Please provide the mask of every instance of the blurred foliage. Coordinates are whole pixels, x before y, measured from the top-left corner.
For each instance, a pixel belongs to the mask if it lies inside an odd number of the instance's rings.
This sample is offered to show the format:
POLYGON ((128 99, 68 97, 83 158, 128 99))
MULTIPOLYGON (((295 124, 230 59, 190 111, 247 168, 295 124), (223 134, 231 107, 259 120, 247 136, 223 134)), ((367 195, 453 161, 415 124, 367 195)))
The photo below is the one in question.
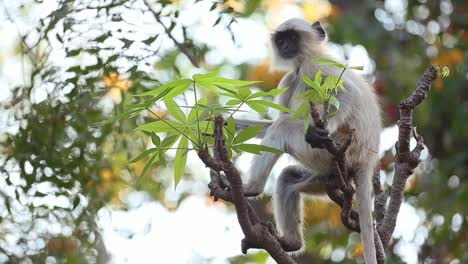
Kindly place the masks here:
MULTIPOLYGON (((165 197, 165 190, 172 186, 172 177, 162 177, 165 173, 158 163, 151 163, 148 175, 140 178, 147 160, 129 163, 131 159, 152 146, 151 134, 132 130, 141 124, 168 118, 170 114, 160 105, 151 105, 151 113, 143 113, 103 126, 90 126, 95 123, 126 112, 133 94, 143 93, 170 81, 193 75, 193 68, 181 48, 198 60, 203 70, 217 70, 230 65, 228 61, 218 65, 210 65, 205 58, 212 47, 195 40, 193 33, 181 20, 180 15, 186 1, 148 1, 157 12, 149 13, 145 2, 140 0, 120 1, 58 0, 53 11, 35 20, 27 20, 31 10, 43 8, 43 1, 31 1, 24 4, 1 4, 6 18, 13 27, 29 22, 28 30, 18 30, 16 54, 24 64, 21 85, 9 87, 12 93, 8 101, 1 102, 0 108, 8 128, 0 133, 0 261, 14 263, 25 261, 41 263, 53 257, 60 262, 79 263, 104 263, 108 258, 96 222, 96 212, 106 205, 126 209, 124 200, 127 193, 141 189, 172 210, 191 192, 187 189, 175 204, 165 197), (128 15, 144 16, 151 29, 135 26, 128 15), (165 45, 173 41, 168 34, 175 34, 179 47, 165 45), (53 61, 55 52, 63 52, 63 60, 53 61)), ((213 2, 206 13, 216 13, 218 17, 212 24, 231 32, 232 42, 237 41, 232 29, 239 19, 256 19, 264 22, 272 30, 285 19, 282 15, 285 10, 299 10, 307 20, 322 20, 332 43, 363 45, 376 68, 372 79, 380 96, 386 125, 392 125, 398 118, 397 105, 401 98, 412 91, 425 68, 432 63, 449 66, 450 78, 436 80, 430 97, 416 110, 418 130, 422 133, 433 159, 413 175, 407 190, 407 202, 415 207, 423 220, 412 243, 420 247, 419 263, 468 263, 467 199, 468 143, 468 61, 468 4, 464 0, 418 1, 320 1, 316 0, 290 1, 229 0, 213 2)), ((301 262, 328 263, 332 262, 353 263, 363 255, 357 234, 350 234, 339 222, 339 210, 327 201, 305 202, 307 254, 297 258, 301 262)), ((257 88, 267 90, 276 87, 282 74, 268 72, 268 60, 255 64, 234 65, 240 79, 264 80, 257 88)), ((230 259, 234 263, 265 263, 267 257, 261 252, 230 259)), ((393 151, 388 151, 381 160, 382 175, 392 174, 393 151)), ((396 254, 389 254, 389 263, 404 263, 396 254)), ((264 202, 265 215, 271 217, 271 203, 264 202)), ((214 102, 217 94, 206 92, 208 102, 214 102)), ((390 251, 396 251, 401 238, 396 238, 390 251)), ((167 166, 173 166, 173 159, 168 155, 167 166)), ((188 170, 186 177, 189 181, 192 173, 188 170)), ((8 59, 1 53, 0 62, 8 59)), ((388 184, 390 176, 382 179, 388 184)))

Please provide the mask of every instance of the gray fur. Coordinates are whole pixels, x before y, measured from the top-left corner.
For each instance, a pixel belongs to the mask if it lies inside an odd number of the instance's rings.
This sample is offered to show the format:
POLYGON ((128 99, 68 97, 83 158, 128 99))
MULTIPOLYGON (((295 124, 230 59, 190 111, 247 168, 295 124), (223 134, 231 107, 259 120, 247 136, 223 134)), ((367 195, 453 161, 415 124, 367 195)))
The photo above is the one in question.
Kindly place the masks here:
MULTIPOLYGON (((340 108, 337 114, 330 118, 327 128, 334 139, 339 142, 343 142, 349 129, 355 129, 354 139, 346 154, 349 165, 357 171, 356 194, 360 219, 361 235, 364 245, 365 263, 370 264, 376 263, 371 208, 371 182, 373 170, 377 164, 379 140, 381 128, 380 108, 373 87, 362 78, 351 70, 347 70, 343 76, 344 84, 346 91, 337 93, 337 98, 340 102, 340 108)), ((283 239, 293 244, 298 244, 303 248, 302 229, 302 205, 301 192, 314 193, 323 193, 324 178, 331 173, 333 161, 331 155, 325 150, 312 148, 305 142, 304 135, 303 121, 290 121, 290 114, 282 113, 278 119, 267 129, 261 144, 284 150, 300 162, 304 167, 289 167, 284 170, 278 180, 274 196, 274 208, 277 227, 283 239)), ((297 30, 301 35, 301 48, 299 54, 291 59, 280 58, 273 41, 273 50, 275 54, 275 68, 286 69, 290 72, 283 78, 279 86, 290 88, 279 100, 282 105, 295 109, 300 105, 301 101, 295 100, 296 96, 308 89, 302 80, 304 76, 314 77, 320 67, 324 78, 328 75, 339 75, 342 70, 335 67, 324 67, 310 61, 315 58, 333 58, 325 51, 325 43, 314 30, 310 23, 299 19, 292 19, 279 26, 278 31, 289 29, 297 30)), ((280 155, 264 152, 254 157, 250 171, 251 176, 244 188, 247 194, 262 194, 267 178, 280 155)))

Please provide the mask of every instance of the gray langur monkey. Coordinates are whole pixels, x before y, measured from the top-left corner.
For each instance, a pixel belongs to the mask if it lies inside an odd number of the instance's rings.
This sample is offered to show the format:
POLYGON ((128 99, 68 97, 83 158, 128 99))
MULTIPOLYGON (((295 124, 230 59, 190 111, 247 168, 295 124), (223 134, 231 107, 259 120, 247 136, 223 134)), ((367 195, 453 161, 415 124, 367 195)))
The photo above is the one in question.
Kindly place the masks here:
MULTIPOLYGON (((248 125, 268 124, 261 144, 280 149, 294 157, 301 165, 289 166, 284 169, 279 176, 273 196, 275 222, 280 236, 280 240, 285 250, 292 252, 301 252, 304 247, 302 230, 303 210, 302 194, 324 194, 327 177, 334 171, 333 157, 324 149, 311 147, 305 140, 303 120, 291 121, 291 114, 281 113, 277 120, 273 122, 242 121, 237 123, 241 127, 248 125)), ((360 76, 351 71, 345 71, 342 77, 346 91, 340 91, 336 96, 340 103, 340 107, 337 113, 329 118, 327 129, 331 137, 338 143, 344 143, 350 129, 355 129, 353 141, 346 153, 349 168, 356 172, 356 194, 361 234, 364 246, 364 257, 367 264, 377 263, 374 242, 374 234, 371 206, 372 202, 371 192, 373 171, 378 161, 378 151, 381 128, 380 108, 373 87, 360 76)), ((274 54, 273 69, 280 69, 289 71, 280 82, 279 87, 289 87, 288 91, 281 95, 280 100, 281 104, 292 109, 297 109, 301 102, 295 98, 307 89, 302 76, 314 77, 319 68, 324 75, 339 75, 342 69, 330 66, 322 66, 311 61, 316 58, 332 58, 326 51, 326 34, 319 22, 310 23, 301 19, 290 19, 280 25, 272 35, 271 41, 274 54)), ((273 167, 280 155, 268 151, 254 157, 250 171, 250 177, 244 188, 245 196, 256 196, 262 193, 267 179, 273 167)))

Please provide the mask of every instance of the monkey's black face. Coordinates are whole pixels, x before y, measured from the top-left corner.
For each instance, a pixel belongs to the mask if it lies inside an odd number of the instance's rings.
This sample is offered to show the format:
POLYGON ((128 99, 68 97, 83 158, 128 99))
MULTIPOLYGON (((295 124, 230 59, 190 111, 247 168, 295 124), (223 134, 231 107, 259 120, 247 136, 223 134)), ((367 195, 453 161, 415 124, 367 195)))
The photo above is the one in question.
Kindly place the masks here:
POLYGON ((273 41, 277 48, 278 52, 280 56, 286 59, 289 59, 294 57, 299 53, 300 41, 300 36, 298 32, 294 30, 284 30, 286 31, 281 31, 276 33, 273 37, 273 41))

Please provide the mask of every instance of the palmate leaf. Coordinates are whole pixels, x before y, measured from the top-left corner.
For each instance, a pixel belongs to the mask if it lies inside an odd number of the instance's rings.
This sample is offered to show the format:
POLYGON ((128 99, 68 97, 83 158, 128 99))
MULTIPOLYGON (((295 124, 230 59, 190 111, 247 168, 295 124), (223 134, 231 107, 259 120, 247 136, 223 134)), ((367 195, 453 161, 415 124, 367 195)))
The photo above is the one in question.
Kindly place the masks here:
POLYGON ((320 85, 322 82, 322 71, 319 69, 316 74, 314 78, 314 82, 320 85))
MULTIPOLYGON (((208 105, 204 105, 200 104, 198 105, 199 109, 205 110, 206 112, 213 113, 217 112, 224 113, 228 113, 233 111, 237 109, 234 107, 232 107, 222 106, 218 104, 208 105)), ((242 110, 237 110, 240 111, 242 110)))
POLYGON ((232 142, 233 142, 236 130, 236 127, 235 122, 233 117, 232 116, 227 119, 224 131, 226 131, 225 135, 226 137, 227 142, 231 143, 232 142))
POLYGON ((304 83, 311 87, 314 90, 318 92, 323 92, 323 90, 320 83, 317 83, 313 80, 309 78, 311 77, 305 76, 303 78, 304 83))
POLYGON ((243 101, 239 99, 230 99, 232 100, 228 100, 225 104, 230 106, 233 105, 238 105, 242 103, 243 101))
POLYGON ((187 124, 186 124, 171 120, 159 120, 157 121, 156 121, 138 126, 135 130, 139 130, 148 132, 152 132, 157 133, 174 131, 176 129, 181 130, 187 127, 187 124))
POLYGON ((141 160, 142 160, 147 157, 154 152, 157 152, 157 148, 152 148, 150 149, 149 149, 143 152, 133 159, 128 162, 131 163, 135 163, 141 160))
POLYGON ((193 79, 197 85, 201 87, 209 90, 214 91, 216 90, 216 87, 219 87, 227 89, 234 89, 238 87, 241 87, 250 85, 260 82, 258 81, 249 81, 229 79, 221 77, 217 77, 215 73, 210 73, 206 74, 194 74, 193 79))
POLYGON ((188 123, 192 123, 196 121, 197 121, 197 114, 199 118, 201 116, 204 114, 205 110, 205 109, 198 106, 202 105, 206 105, 208 100, 209 99, 205 96, 201 98, 200 99, 197 103, 190 111, 187 119, 188 123))
POLYGON ((152 90, 141 94, 133 95, 136 96, 154 96, 164 92, 166 93, 164 97, 166 99, 174 98, 176 96, 185 92, 192 83, 192 80, 188 79, 181 79, 169 83, 152 90))
POLYGON ((241 97, 241 98, 245 99, 246 98, 250 95, 251 95, 252 92, 251 91, 248 87, 240 87, 239 89, 238 87, 238 92, 241 97))
POLYGON ((249 100, 245 102, 248 104, 252 104, 252 103, 257 105, 261 105, 276 109, 285 112, 292 112, 294 111, 282 105, 274 103, 270 101, 264 100, 249 100))
POLYGON ((168 148, 170 148, 181 136, 181 134, 174 134, 170 135, 167 135, 162 141, 160 145, 161 148, 165 149, 167 149, 163 151, 166 152, 168 148))
POLYGON ((295 121, 304 116, 308 116, 309 115, 310 107, 309 102, 305 100, 304 100, 302 104, 298 107, 296 111, 294 112, 291 120, 294 121, 295 121))
POLYGON ((345 68, 347 67, 343 64, 337 62, 331 59, 325 58, 316 58, 318 59, 314 59, 311 61, 316 62, 322 64, 324 66, 333 66, 339 68, 345 68))
POLYGON ((165 99, 164 102, 168 111, 174 118, 183 123, 186 123, 187 121, 185 114, 175 102, 173 99, 165 99))
POLYGON ((264 126, 251 126, 253 127, 248 127, 243 130, 236 135, 234 139, 234 141, 237 145, 237 143, 241 143, 250 139, 254 137, 261 131, 264 126))
POLYGON ((96 127, 101 126, 112 123, 121 119, 126 118, 130 118, 136 115, 145 109, 133 109, 129 111, 128 111, 113 117, 103 121, 92 124, 91 123, 91 127, 96 127))
POLYGON ((334 111, 332 111, 331 110, 330 115, 332 115, 336 114, 340 107, 340 103, 336 97, 334 96, 330 96, 329 101, 329 105, 333 106, 334 107, 334 111))
POLYGON ((156 146, 160 146, 161 142, 161 141, 160 137, 156 134, 155 133, 151 133, 151 139, 152 143, 156 146))
POLYGON ((188 140, 186 137, 182 137, 180 141, 176 153, 174 161, 174 174, 175 188, 183 176, 184 175, 186 166, 188 149, 188 140))
POLYGON ((145 176, 148 171, 151 167, 152 164, 158 160, 159 154, 158 156, 158 151, 155 151, 151 153, 150 156, 145 165, 138 180, 137 181, 137 185, 140 183, 145 176))
POLYGON ((258 104, 254 102, 246 102, 247 105, 255 111, 259 113, 263 113, 267 112, 267 108, 264 106, 260 104, 258 104))
POLYGON ((250 144, 238 144, 234 146, 233 145, 233 149, 237 151, 235 152, 242 151, 243 151, 255 154, 261 154, 262 151, 275 153, 276 154, 280 154, 284 153, 283 151, 275 148, 269 147, 264 145, 250 144))
POLYGON ((248 99, 252 99, 265 96, 276 96, 281 94, 288 90, 288 88, 275 88, 277 89, 272 89, 267 92, 263 92, 263 91, 255 93, 249 96, 248 99))

